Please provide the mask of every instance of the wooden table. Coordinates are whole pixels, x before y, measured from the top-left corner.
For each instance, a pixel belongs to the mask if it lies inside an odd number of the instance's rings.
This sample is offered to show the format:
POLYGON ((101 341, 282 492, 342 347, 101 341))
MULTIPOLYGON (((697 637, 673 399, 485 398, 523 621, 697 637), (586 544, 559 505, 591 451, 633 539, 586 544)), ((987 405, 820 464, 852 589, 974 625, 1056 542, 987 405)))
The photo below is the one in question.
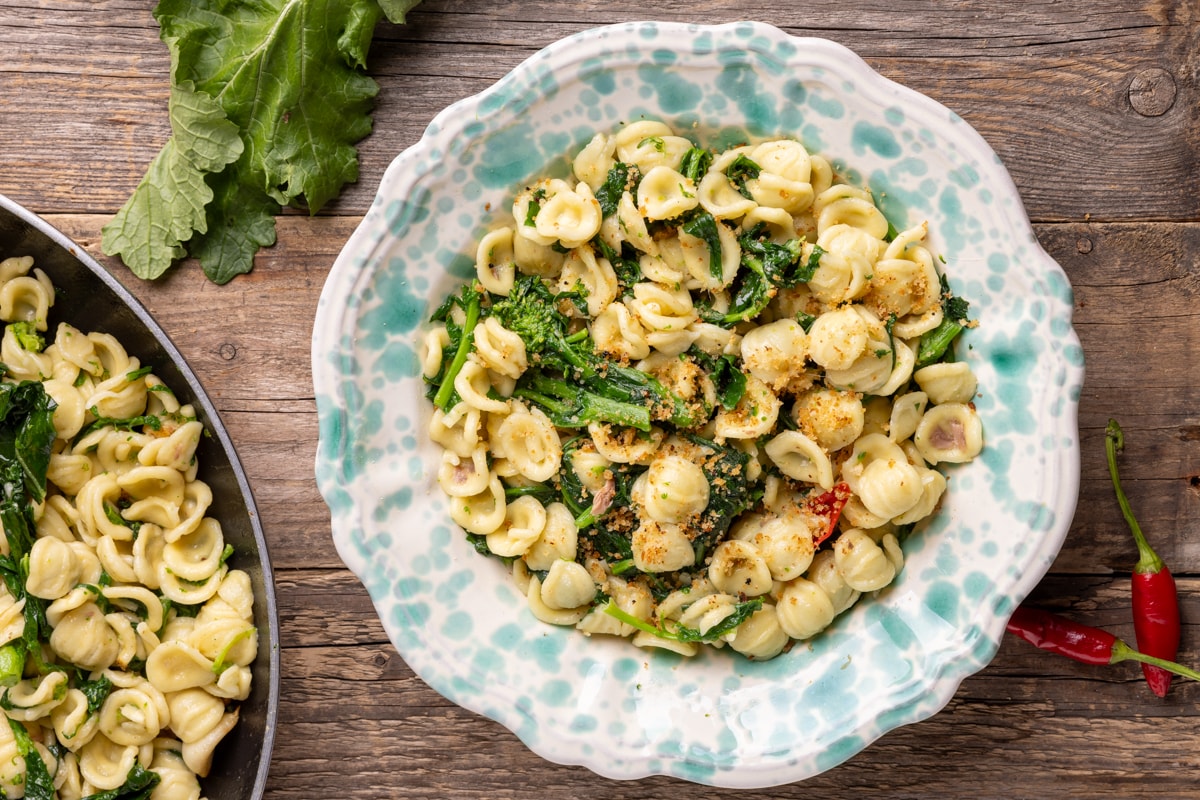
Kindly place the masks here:
MULTIPOLYGON (((1062 553, 1031 599, 1133 639, 1127 597, 1135 550, 1112 496, 1103 454, 1103 423, 1116 415, 1128 433, 1122 476, 1145 530, 1179 577, 1185 625, 1180 660, 1200 665, 1200 239, 1200 9, 1193 0, 1063 0, 1059 2, 796 0, 586 0, 582 2, 425 0, 405 27, 379 26, 369 69, 381 85, 374 133, 361 144, 361 180, 315 218, 293 211, 279 220, 279 244, 260 253, 254 271, 220 288, 205 281, 196 263, 184 264, 158 283, 144 283, 99 251, 99 229, 125 201, 169 133, 166 111, 169 62, 147 0, 0 0, 0 192, 44 216, 107 265, 150 309, 201 377, 231 432, 254 487, 275 566, 282 622, 282 697, 268 798, 535 797, 618 798, 736 796, 662 777, 624 784, 542 761, 500 726, 448 703, 413 675, 385 637, 364 589, 337 558, 313 475, 317 422, 310 376, 309 340, 316 302, 331 263, 365 211, 389 159, 416 141, 437 110, 488 86, 541 46, 586 27, 643 18, 719 23, 752 16, 796 34, 826 36, 854 49, 880 72, 944 103, 979 129, 1011 171, 1044 247, 1064 266, 1076 289, 1076 322, 1089 366, 1081 404, 1082 486, 1078 511, 1062 553)), ((1060 659, 1009 639, 988 668, 965 681, 948 707, 932 719, 891 733, 846 764, 802 784, 737 796, 855 798, 873 789, 889 797, 1195 797, 1200 776, 1200 685, 1177 681, 1165 701, 1151 695, 1134 665, 1095 669, 1060 659)))

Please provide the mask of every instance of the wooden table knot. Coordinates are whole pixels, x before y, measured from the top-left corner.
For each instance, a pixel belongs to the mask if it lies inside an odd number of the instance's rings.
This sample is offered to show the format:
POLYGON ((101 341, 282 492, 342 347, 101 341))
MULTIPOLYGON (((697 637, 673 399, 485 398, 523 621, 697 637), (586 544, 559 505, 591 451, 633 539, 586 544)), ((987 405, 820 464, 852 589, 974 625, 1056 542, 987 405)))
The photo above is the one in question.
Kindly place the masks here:
POLYGON ((1133 77, 1128 88, 1128 97, 1133 110, 1142 116, 1154 117, 1163 115, 1172 107, 1177 95, 1176 83, 1172 74, 1164 69, 1155 67, 1142 70, 1133 77))
POLYGON ((1087 254, 1091 252, 1093 248, 1093 241, 1087 236, 1078 237, 1076 244, 1078 254, 1087 254))
POLYGON ((227 361, 233 361, 238 356, 238 349, 233 343, 223 343, 218 349, 218 355, 223 359, 227 361))

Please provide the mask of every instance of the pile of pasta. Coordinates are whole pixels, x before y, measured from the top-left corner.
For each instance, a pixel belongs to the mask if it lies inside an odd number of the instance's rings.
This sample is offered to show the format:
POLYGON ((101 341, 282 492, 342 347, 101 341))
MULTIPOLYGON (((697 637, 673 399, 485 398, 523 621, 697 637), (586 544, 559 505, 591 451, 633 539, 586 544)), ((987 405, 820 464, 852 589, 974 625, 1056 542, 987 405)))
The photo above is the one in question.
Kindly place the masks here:
MULTIPOLYGON (((452 378, 456 404, 434 409, 428 435, 445 450, 438 478, 452 516, 482 551, 507 560, 535 618, 595 635, 629 637, 633 644, 693 656, 706 644, 765 660, 820 632, 864 595, 886 588, 904 566, 902 539, 914 524, 935 513, 948 483, 938 465, 969 462, 982 451, 984 434, 972 401, 978 386, 968 363, 954 360, 952 348, 931 363, 917 365, 921 341, 945 326, 948 288, 926 243, 926 224, 897 232, 876 205, 870 192, 842 181, 828 161, 790 138, 707 152, 659 121, 641 120, 596 135, 573 159, 571 177, 542 179, 516 193, 511 217, 484 235, 477 248, 475 285, 484 298, 465 362, 452 378), (605 422, 563 427, 523 386, 539 363, 521 336, 488 311, 535 275, 571 319, 571 331, 612 364, 634 367, 670 389, 692 416, 684 426, 659 412, 648 431, 605 422), (789 268, 812 267, 796 285, 769 285, 755 253, 771 244, 796 255, 789 268), (736 404, 723 402, 718 369, 741 376, 736 404), (734 483, 744 488, 734 518, 723 512, 734 483)), ((422 366, 431 385, 446 380, 452 338, 467 324, 462 308, 452 307, 425 334, 422 366)))
MULTIPOLYGON (((7 323, 0 348, 5 382, 38 381, 55 404, 45 500, 33 509, 37 537, 27 555, 27 577, 19 597, 0 583, 0 646, 23 639, 30 603, 42 604, 51 632, 16 683, 3 689, 0 705, 10 724, 0 724, 0 785, 6 798, 33 797, 31 757, 21 743, 28 736, 53 783, 53 797, 66 800, 98 795, 117 797, 130 784, 152 787, 152 800, 197 800, 201 793, 198 777, 208 775, 215 746, 238 722, 237 702, 248 698, 258 639, 252 620, 253 594, 249 575, 228 565, 230 553, 218 521, 207 515, 214 494, 197 476, 196 449, 204 430, 194 413, 113 336, 58 324, 51 342, 41 340, 56 293, 50 280, 27 256, 0 260, 0 319, 7 323)), ((10 538, 0 543, 4 556, 10 554, 10 538)))

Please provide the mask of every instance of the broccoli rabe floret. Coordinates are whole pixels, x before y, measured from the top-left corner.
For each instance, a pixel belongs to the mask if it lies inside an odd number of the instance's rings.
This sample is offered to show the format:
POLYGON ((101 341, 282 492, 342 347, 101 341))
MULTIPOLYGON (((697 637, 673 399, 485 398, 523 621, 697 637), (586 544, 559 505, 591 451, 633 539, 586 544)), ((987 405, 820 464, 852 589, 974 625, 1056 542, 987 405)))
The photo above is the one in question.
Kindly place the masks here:
POLYGON ((513 395, 537 404, 556 426, 564 428, 581 428, 593 422, 607 423, 633 427, 646 432, 650 429, 651 419, 649 409, 645 406, 608 398, 590 391, 579 384, 551 377, 539 370, 534 370, 519 383, 513 395))
POLYGON ((596 374, 597 363, 594 354, 587 353, 568 340, 569 319, 559 310, 559 300, 539 277, 521 274, 517 277, 508 296, 496 301, 489 312, 507 329, 517 334, 523 341, 527 355, 534 364, 549 366, 566 373, 576 371, 586 378, 596 374))
POLYGON ((683 428, 702 423, 697 412, 652 376, 634 368, 612 363, 593 350, 586 335, 568 334, 570 321, 561 311, 562 296, 553 294, 537 276, 520 275, 508 296, 496 301, 489 313, 521 338, 531 365, 519 382, 514 395, 538 404, 556 424, 562 427, 582 427, 591 422, 605 422, 649 430, 652 419, 666 419, 683 428))

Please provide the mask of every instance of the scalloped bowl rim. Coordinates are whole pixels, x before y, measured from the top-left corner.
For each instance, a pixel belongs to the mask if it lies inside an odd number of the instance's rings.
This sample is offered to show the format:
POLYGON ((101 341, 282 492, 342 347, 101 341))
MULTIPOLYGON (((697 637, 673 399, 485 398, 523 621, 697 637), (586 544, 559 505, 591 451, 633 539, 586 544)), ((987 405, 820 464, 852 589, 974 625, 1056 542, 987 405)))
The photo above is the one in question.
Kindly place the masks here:
POLYGON ((367 584, 393 643, 421 678, 452 701, 504 724, 541 756, 557 763, 581 764, 604 776, 623 779, 666 773, 709 785, 749 788, 777 785, 809 777, 842 762, 891 729, 927 718, 949 702, 963 679, 983 668, 996 653, 1009 614, 1043 576, 1064 541, 1073 514, 1079 479, 1077 405, 1083 370, 1081 354, 1063 355, 1078 350, 1078 340, 1070 324, 1069 285, 1060 267, 1037 242, 1010 176, 980 134, 939 103, 880 75, 849 49, 825 39, 792 37, 766 24, 745 22, 714 26, 635 22, 586 30, 543 48, 490 88, 450 105, 435 117, 420 140, 395 158, 386 171, 373 206, 338 257, 325 284, 313 337, 313 373, 321 421, 317 466, 319 488, 332 509, 334 542, 346 565, 367 584), (769 753, 758 763, 739 763, 736 758, 709 772, 713 754, 700 753, 700 770, 689 753, 612 752, 593 740, 594 749, 580 742, 598 737, 553 723, 546 711, 523 706, 505 684, 490 684, 487 699, 463 690, 464 673, 460 665, 434 665, 426 648, 438 649, 437 633, 389 618, 385 593, 396 588, 373 582, 355 524, 365 524, 375 507, 364 508, 350 500, 365 478, 347 472, 346 459, 356 459, 346 411, 353 404, 334 372, 356 368, 352 342, 357 308, 345 300, 368 290, 392 243, 386 230, 398 223, 394 216, 385 222, 389 201, 417 194, 445 152, 457 157, 478 121, 506 113, 502 99, 515 86, 529 90, 533 75, 553 74, 595 56, 600 42, 625 37, 634 42, 647 26, 691 36, 701 33, 765 40, 773 46, 786 42, 820 68, 859 80, 858 90, 876 103, 900 102, 916 116, 954 122, 954 144, 982 164, 982 179, 996 194, 1014 201, 1005 212, 1004 224, 1029 251, 1028 271, 1066 285, 1068 300, 1048 298, 1049 316, 1066 323, 1056 342, 1049 343, 1061 380, 1057 392, 1063 405, 1057 432, 1069 441, 1049 455, 1040 500, 1051 505, 1051 520, 1040 532, 1036 546, 1024 553, 1026 568, 990 596, 991 605, 975 616, 972 634, 960 637, 953 652, 938 652, 938 664, 885 697, 874 720, 844 734, 848 743, 833 759, 810 755, 791 760, 784 751, 769 753), (543 737, 537 727, 548 725, 554 735, 543 737))

